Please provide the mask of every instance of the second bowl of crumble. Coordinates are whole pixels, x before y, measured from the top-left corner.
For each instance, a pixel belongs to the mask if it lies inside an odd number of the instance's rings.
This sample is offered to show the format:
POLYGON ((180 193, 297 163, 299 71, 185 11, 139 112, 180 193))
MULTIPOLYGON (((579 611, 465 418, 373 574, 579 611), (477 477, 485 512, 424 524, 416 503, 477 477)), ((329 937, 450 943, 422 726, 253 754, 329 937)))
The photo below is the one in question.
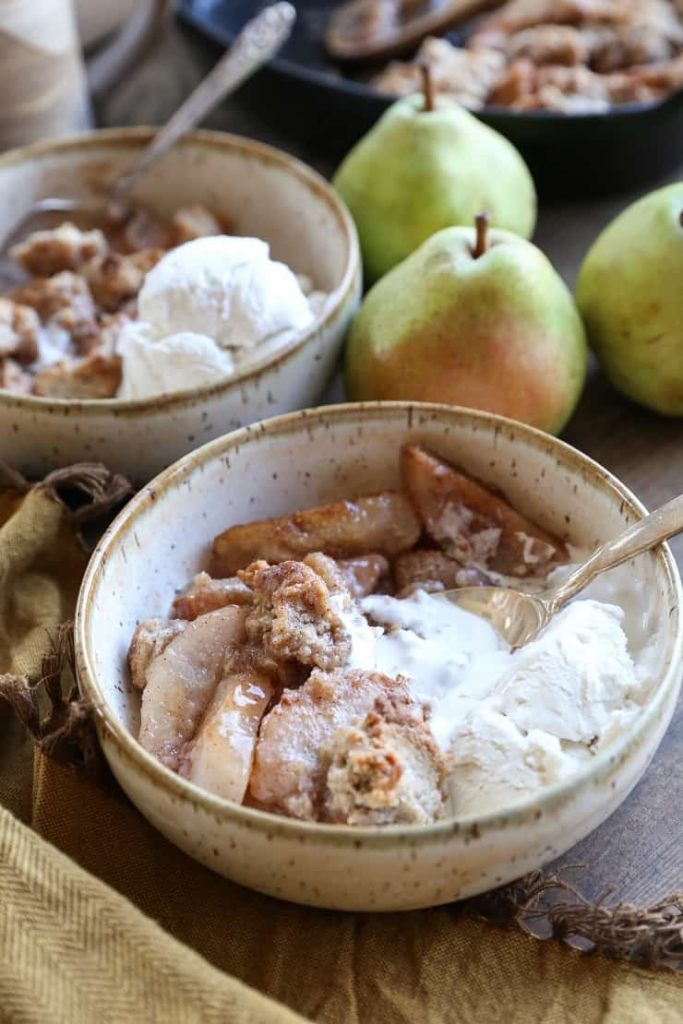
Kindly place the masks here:
MULTIPOLYGON (((79 461, 100 460, 140 484, 202 442, 263 417, 313 404, 319 399, 333 371, 346 329, 360 299, 361 273, 355 229, 343 204, 320 175, 286 154, 263 144, 223 133, 202 131, 189 134, 136 187, 134 215, 119 224, 49 224, 13 248, 14 263, 4 265, 0 302, 0 456, 31 477, 79 461)), ((31 203, 47 195, 86 196, 100 192, 150 139, 151 128, 105 130, 10 152, 0 157, 0 234, 4 234, 31 203)))

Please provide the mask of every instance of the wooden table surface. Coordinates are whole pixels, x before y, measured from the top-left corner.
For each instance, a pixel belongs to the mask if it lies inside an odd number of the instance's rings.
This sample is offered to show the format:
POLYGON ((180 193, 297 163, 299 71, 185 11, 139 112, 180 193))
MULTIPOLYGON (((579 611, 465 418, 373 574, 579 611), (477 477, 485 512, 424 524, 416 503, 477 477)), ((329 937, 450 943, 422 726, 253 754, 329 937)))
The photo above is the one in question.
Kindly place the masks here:
MULTIPOLYGON (((628 800, 600 828, 561 859, 556 866, 585 863, 586 867, 568 875, 585 895, 596 898, 613 885, 619 898, 645 904, 683 886, 683 699, 671 727, 646 776, 628 800)), ((683 421, 668 421, 638 408, 613 392, 596 367, 592 367, 584 397, 563 438, 600 462, 624 481, 652 509, 683 489, 683 421)), ((156 123, 162 122, 212 64, 217 51, 177 25, 172 25, 154 56, 110 99, 100 114, 103 124, 156 123)), ((637 195, 623 195, 613 198, 565 203, 542 204, 535 240, 572 287, 584 253, 603 226, 637 195)), ((207 125, 256 137, 289 150, 325 172, 330 172, 318 154, 297 148, 279 134, 276 126, 259 120, 241 106, 237 96, 213 114, 207 125)), ((671 544, 679 563, 683 567, 683 536, 671 544)), ((683 177, 683 169, 669 180, 683 177)))

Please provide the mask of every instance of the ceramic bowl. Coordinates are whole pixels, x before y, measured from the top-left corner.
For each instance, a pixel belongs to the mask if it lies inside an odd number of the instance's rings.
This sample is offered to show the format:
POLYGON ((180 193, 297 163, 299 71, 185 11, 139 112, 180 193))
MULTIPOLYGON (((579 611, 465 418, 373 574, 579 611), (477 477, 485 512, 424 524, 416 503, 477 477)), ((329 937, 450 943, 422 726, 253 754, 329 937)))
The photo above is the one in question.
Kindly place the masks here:
MULTIPOLYGON (((334 191, 317 173, 283 152, 250 140, 222 133, 201 131, 191 134, 146 175, 135 193, 142 203, 165 216, 184 204, 199 202, 231 218, 236 233, 262 237, 270 243, 273 256, 312 278, 316 287, 331 294, 322 316, 274 355, 263 355, 249 370, 214 385, 141 400, 58 400, 0 392, 0 457, 31 476, 40 476, 50 469, 80 461, 100 460, 140 484, 187 452, 210 439, 267 416, 311 405, 318 401, 334 369, 343 337, 360 300, 361 271, 355 230, 348 212, 334 191)), ((36 199, 48 195, 80 195, 98 191, 128 163, 153 134, 151 128, 106 130, 14 151, 0 157, 0 236, 36 199)))
POLYGON ((400 484, 399 451, 404 441, 422 443, 491 484, 501 487, 515 507, 548 529, 587 549, 619 532, 645 512, 638 500, 606 470, 557 439, 503 418, 447 406, 376 403, 331 407, 278 417, 211 442, 159 476, 130 502, 101 540, 85 575, 76 617, 77 666, 83 695, 93 701, 102 748, 121 786, 153 825, 191 856, 237 882, 277 897, 324 907, 352 910, 395 910, 436 905, 475 894, 508 881, 557 857, 602 822, 630 792, 645 770, 671 718, 680 683, 683 636, 680 613, 681 584, 674 560, 666 546, 638 558, 627 569, 635 593, 648 594, 648 613, 640 626, 657 639, 652 689, 642 713, 622 735, 571 778, 499 812, 417 827, 361 828, 304 823, 236 805, 202 791, 162 766, 136 742, 140 695, 131 687, 126 668, 127 647, 138 620, 167 613, 175 590, 203 566, 212 537, 228 526, 255 518, 280 515, 317 503, 395 487, 400 484))

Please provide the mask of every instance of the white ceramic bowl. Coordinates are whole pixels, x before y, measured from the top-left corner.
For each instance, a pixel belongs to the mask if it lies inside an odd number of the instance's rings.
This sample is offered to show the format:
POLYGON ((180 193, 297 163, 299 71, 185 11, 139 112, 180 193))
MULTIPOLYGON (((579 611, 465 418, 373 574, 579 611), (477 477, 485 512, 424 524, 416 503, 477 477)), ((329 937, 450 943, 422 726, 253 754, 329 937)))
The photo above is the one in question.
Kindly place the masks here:
MULTIPOLYGON (((332 294, 322 317, 275 354, 262 356, 248 371, 212 386, 137 401, 105 400, 74 401, 15 395, 0 391, 0 458, 36 478, 53 468, 80 461, 100 460, 140 484, 187 452, 210 439, 267 416, 311 405, 318 401, 334 369, 343 338, 360 299, 361 273, 356 232, 345 206, 322 177, 287 154, 254 141, 219 132, 194 132, 149 172, 136 191, 136 197, 153 210, 168 215, 184 204, 200 202, 231 219, 236 233, 261 237, 270 242, 272 255, 312 278, 317 288, 332 294)), ((149 128, 107 130, 12 151, 0 157, 0 236, 35 199, 49 195, 80 195, 97 191, 126 165, 153 132, 149 128)))
POLYGON ((683 635, 680 615, 681 583, 674 561, 666 546, 638 558, 629 566, 634 589, 651 594, 648 629, 659 637, 652 698, 626 732, 573 777, 501 812, 418 827, 358 828, 305 823, 238 806, 204 792, 162 766, 136 742, 140 695, 130 687, 125 656, 136 623, 147 616, 167 614, 175 590, 202 567, 211 538, 227 526, 259 517, 279 515, 322 501, 372 492, 399 484, 399 449, 407 441, 423 443, 488 482, 502 487, 514 506, 548 529, 588 549, 614 535, 645 511, 635 497, 607 471, 562 442, 518 423, 481 413, 445 406, 380 403, 331 407, 280 417, 217 440, 181 460, 133 499, 104 536, 86 572, 76 616, 77 665, 83 694, 95 703, 98 730, 105 755, 121 785, 141 811, 162 833, 192 856, 226 876, 271 895, 330 908, 372 910, 419 908, 468 896, 513 879, 564 852, 604 820, 627 795, 644 772, 671 718, 680 683, 683 635))

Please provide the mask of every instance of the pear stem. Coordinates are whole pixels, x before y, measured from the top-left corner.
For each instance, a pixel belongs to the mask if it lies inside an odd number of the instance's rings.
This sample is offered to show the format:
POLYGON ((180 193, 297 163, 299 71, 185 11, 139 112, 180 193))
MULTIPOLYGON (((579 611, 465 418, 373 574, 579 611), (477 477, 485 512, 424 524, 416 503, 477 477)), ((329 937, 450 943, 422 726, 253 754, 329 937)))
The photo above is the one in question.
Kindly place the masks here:
POLYGON ((419 66, 422 78, 423 104, 423 112, 432 112, 435 108, 435 93, 433 80, 430 66, 428 62, 422 61, 419 66))
POLYGON ((476 240, 473 255, 475 259, 480 257, 486 253, 488 248, 488 235, 491 219, 490 214, 486 211, 479 214, 475 217, 476 235, 476 240))

